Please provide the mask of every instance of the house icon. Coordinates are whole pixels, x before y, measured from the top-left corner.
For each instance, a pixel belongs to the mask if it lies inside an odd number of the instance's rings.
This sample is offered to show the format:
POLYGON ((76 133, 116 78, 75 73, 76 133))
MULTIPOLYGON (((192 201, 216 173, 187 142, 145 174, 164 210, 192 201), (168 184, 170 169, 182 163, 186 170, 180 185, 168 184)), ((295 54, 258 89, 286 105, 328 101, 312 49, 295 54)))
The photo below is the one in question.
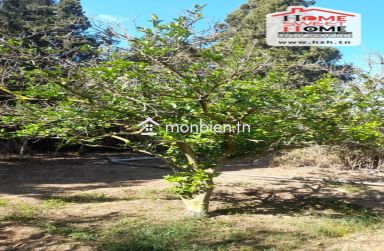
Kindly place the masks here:
POLYGON ((146 135, 153 136, 158 134, 155 132, 154 131, 154 126, 159 126, 160 124, 153 120, 153 119, 149 117, 144 121, 142 122, 138 125, 142 127, 142 130, 141 135, 146 135))

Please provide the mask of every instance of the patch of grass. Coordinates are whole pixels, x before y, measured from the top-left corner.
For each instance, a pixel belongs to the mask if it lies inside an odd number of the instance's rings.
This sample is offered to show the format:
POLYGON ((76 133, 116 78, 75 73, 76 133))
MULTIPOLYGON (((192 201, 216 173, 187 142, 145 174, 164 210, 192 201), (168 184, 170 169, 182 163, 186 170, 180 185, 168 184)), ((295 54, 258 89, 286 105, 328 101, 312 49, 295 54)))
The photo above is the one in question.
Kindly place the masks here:
POLYGON ((314 224, 306 224, 308 230, 310 235, 314 237, 318 236, 329 237, 333 238, 336 237, 342 237, 354 233, 365 232, 381 228, 381 227, 384 222, 384 218, 380 215, 376 215, 368 211, 363 211, 361 214, 345 216, 341 218, 323 217, 318 218, 314 224))
POLYGON ((53 196, 49 199, 57 202, 61 201, 65 203, 86 203, 103 202, 107 202, 111 201, 111 197, 109 199, 105 193, 81 193, 79 194, 74 195, 58 196, 53 196))
POLYGON ((292 149, 283 151, 280 155, 274 156, 269 166, 273 166, 277 167, 279 166, 286 167, 310 167, 329 168, 334 167, 343 168, 344 164, 338 155, 334 153, 334 150, 329 147, 325 146, 314 145, 308 147, 292 149))
POLYGON ((129 195, 128 193, 124 198, 124 200, 180 200, 179 196, 175 193, 174 193, 172 189, 163 189, 159 190, 153 189, 141 189, 143 190, 135 191, 129 191, 129 195))
POLYGON ((271 233, 267 233, 267 235, 263 241, 263 244, 267 247, 275 247, 279 249, 272 248, 267 250, 292 250, 301 247, 305 242, 308 238, 307 236, 301 233, 295 232, 279 232, 273 233, 272 231, 271 233))
POLYGON ((125 220, 103 232, 99 239, 101 242, 101 250, 115 251, 122 250, 170 250, 196 250, 200 251, 207 250, 226 250, 220 248, 224 247, 239 239, 245 239, 238 232, 236 236, 229 233, 225 234, 228 230, 228 223, 223 223, 218 221, 206 219, 198 220, 183 220, 161 224, 162 223, 152 224, 154 222, 125 220))
POLYGON ((123 221, 106 231, 103 235, 101 249, 105 250, 174 250, 178 249, 180 250, 188 246, 190 240, 196 238, 199 232, 196 225, 193 221, 182 224, 174 224, 162 226, 160 225, 152 225, 152 224, 135 221, 123 221))
POLYGON ((297 211, 301 214, 305 212, 311 211, 317 214, 321 214, 325 212, 333 212, 338 215, 347 216, 364 214, 364 209, 362 206, 356 205, 344 200, 332 198, 327 198, 311 197, 306 199, 305 199, 294 204, 293 207, 295 206, 297 207, 297 211))
POLYGON ((87 242, 95 240, 97 236, 94 232, 87 229, 80 228, 71 226, 54 224, 50 223, 46 223, 42 228, 48 233, 54 235, 62 235, 70 237, 83 242, 87 242))
POLYGON ((121 221, 103 230, 92 230, 72 225, 47 223, 41 227, 50 234, 67 236, 83 242, 98 246, 99 250, 117 251, 122 250, 132 250, 187 251, 250 250, 294 250, 302 248, 316 240, 324 243, 330 239, 344 236, 355 233, 364 233, 381 228, 384 219, 367 211, 359 214, 335 218, 323 216, 302 216, 285 219, 275 219, 270 222, 271 227, 260 229, 259 224, 253 225, 252 221, 245 227, 241 227, 236 224, 244 216, 233 216, 229 219, 210 218, 206 219, 189 219, 170 221, 166 219, 153 221, 140 218, 136 219, 129 218, 121 221))
POLYGON ((58 198, 49 198, 51 199, 44 200, 42 206, 43 204, 43 208, 48 209, 60 208, 60 207, 64 206, 67 202, 62 199, 58 198))
POLYGON ((367 187, 366 186, 358 185, 348 184, 341 187, 347 192, 350 193, 358 193, 363 192, 367 190, 367 187))
POLYGON ((184 251, 199 251, 240 250, 244 251, 253 250, 290 250, 301 246, 306 239, 299 233, 286 233, 270 231, 261 231, 256 228, 237 228, 234 221, 226 221, 214 219, 198 219, 181 220, 170 222, 157 222, 155 223, 143 220, 133 220, 129 219, 123 221, 101 233, 98 237, 100 250, 116 251, 125 250, 133 250, 184 251))
POLYGON ((324 219, 315 224, 308 227, 310 236, 317 238, 320 236, 323 237, 332 237, 330 238, 338 237, 342 237, 353 232, 349 225, 347 221, 336 220, 324 219))
POLYGON ((34 220, 38 217, 39 213, 39 209, 35 207, 29 205, 25 203, 19 203, 14 205, 13 204, 12 212, 11 214, 4 217, 4 220, 10 221, 14 221, 20 223, 28 223, 34 220))
POLYGON ((160 190, 150 189, 147 189, 140 191, 139 196, 141 196, 147 199, 157 199, 172 200, 176 200, 180 199, 178 195, 171 189, 164 189, 160 190))
POLYGON ((5 207, 9 205, 9 200, 1 198, 0 199, 0 207, 5 207))

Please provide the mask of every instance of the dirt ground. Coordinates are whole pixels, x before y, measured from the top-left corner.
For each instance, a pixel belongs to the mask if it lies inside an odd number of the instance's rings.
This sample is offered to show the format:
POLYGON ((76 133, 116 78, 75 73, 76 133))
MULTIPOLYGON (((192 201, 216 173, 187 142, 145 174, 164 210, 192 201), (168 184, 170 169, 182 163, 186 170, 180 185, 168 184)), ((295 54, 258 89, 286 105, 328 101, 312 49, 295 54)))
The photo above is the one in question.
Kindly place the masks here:
MULTIPOLYGON (((94 246, 64 235, 51 234, 34 224, 18 219, 6 218, 15 210, 13 205, 20 204, 40 209, 39 215, 48 222, 74 225, 91 229, 101 229, 124 217, 155 220, 165 219, 176 220, 183 217, 183 203, 176 197, 163 192, 173 186, 161 178, 171 171, 159 167, 160 163, 153 161, 143 161, 139 166, 110 164, 104 160, 112 156, 103 155, 77 157, 47 158, 43 156, 28 159, 8 161, 0 160, 0 199, 5 201, 0 210, 0 245, 0 250, 96 250, 94 246), (58 206, 53 205, 56 201, 51 198, 70 202, 58 206)), ((323 169, 311 167, 265 168, 249 163, 241 163, 234 161, 221 167, 222 174, 216 179, 216 186, 210 208, 211 218, 235 222, 240 229, 252 228, 266 231, 276 230, 289 231, 289 222, 297 216, 306 217, 313 210, 338 214, 341 205, 334 202, 341 201, 357 207, 372 209, 379 212, 384 209, 384 187, 372 183, 384 183, 384 175, 380 173, 354 172, 331 169, 323 169), (346 181, 359 181, 370 182, 369 185, 350 185, 346 181)), ((296 250, 384 250, 384 235, 380 230, 366 234, 350 235, 323 242, 308 242, 305 247, 296 248, 296 250)))

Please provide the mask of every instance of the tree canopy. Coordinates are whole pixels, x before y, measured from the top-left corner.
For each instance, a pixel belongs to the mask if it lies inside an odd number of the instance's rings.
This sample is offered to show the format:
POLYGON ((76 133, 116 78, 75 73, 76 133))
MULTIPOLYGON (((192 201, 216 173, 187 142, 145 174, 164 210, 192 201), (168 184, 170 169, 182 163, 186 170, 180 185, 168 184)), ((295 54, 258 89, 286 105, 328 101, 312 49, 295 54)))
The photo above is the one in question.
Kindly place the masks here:
MULTIPOLYGON (((265 46, 261 35, 257 34, 261 44, 249 42, 256 37, 247 37, 244 32, 252 28, 236 24, 234 15, 245 15, 238 19, 242 22, 250 23, 266 13, 287 6, 280 1, 251 1, 252 7, 243 7, 228 18, 229 25, 239 27, 238 33, 215 31, 201 34, 195 26, 202 20, 202 6, 196 5, 194 9, 169 22, 164 22, 156 15, 152 16, 150 28, 137 27, 141 36, 129 37, 116 31, 109 33, 126 42, 129 46, 91 58, 83 57, 83 52, 92 45, 84 34, 89 24, 82 16, 81 6, 75 1, 70 0, 57 3, 45 3, 44 8, 54 8, 64 12, 54 12, 53 21, 58 15, 74 21, 58 27, 43 36, 3 37, 0 48, 3 79, 0 88, 6 101, 3 102, 0 132, 5 138, 52 138, 60 140, 67 144, 103 145, 106 139, 115 141, 115 145, 129 148, 163 157, 176 172, 166 180, 179 183, 176 190, 182 197, 190 211, 197 215, 206 214, 216 172, 216 166, 222 159, 252 152, 261 152, 279 148, 314 144, 347 145, 381 153, 384 145, 383 126, 383 98, 382 79, 365 75, 353 82, 342 82, 338 71, 323 66, 317 61, 326 58, 332 65, 338 50, 306 48, 301 49, 271 48, 265 46), (229 130, 217 133, 214 129, 190 132, 175 132, 167 129, 167 125, 187 125, 200 124, 228 125, 229 130), (148 116, 161 125, 156 128, 157 135, 149 136, 142 135, 143 129, 140 125, 148 116), (301 60, 310 60, 320 68, 300 68, 301 60), (69 40, 60 40, 62 34, 70 34, 74 38, 69 40), (239 125, 249 126, 250 130, 234 130, 239 125), (50 47, 51 41, 57 41, 57 47, 50 47), (16 86, 21 84, 21 88, 11 88, 12 84, 16 86), (49 55, 49 61, 40 55, 49 55), (299 79, 292 77, 297 71, 299 79), (69 48, 73 48, 74 52, 67 53, 69 48), (30 44, 23 39, 32 39, 30 44), (45 66, 35 62, 46 62, 45 66), (270 61, 278 54, 277 60, 270 61)), ((20 21, 20 28, 35 34, 20 21)))

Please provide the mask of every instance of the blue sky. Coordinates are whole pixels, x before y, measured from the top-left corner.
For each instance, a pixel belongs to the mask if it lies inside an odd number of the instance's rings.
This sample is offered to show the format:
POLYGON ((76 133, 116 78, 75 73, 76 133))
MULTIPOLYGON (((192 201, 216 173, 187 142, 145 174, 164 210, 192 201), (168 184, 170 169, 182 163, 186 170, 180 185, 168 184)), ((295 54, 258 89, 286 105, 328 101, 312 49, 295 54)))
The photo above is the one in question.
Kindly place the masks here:
MULTIPOLYGON (((170 19, 181 14, 183 10, 192 8, 194 4, 207 4, 204 13, 207 21, 212 22, 223 20, 229 12, 238 8, 241 4, 246 2, 246 0, 151 0, 111 0, 107 1, 97 0, 82 0, 83 7, 88 17, 96 17, 102 20, 122 23, 133 31, 134 23, 144 26, 150 18, 151 14, 155 13, 159 15, 161 19, 170 19)), ((362 14, 363 26, 362 46, 352 47, 339 47, 344 56, 343 60, 346 62, 351 62, 361 67, 366 68, 365 59, 369 53, 382 52, 384 55, 384 42, 382 14, 384 7, 384 0, 376 0, 317 0, 316 6, 320 7, 337 9, 362 14)))

